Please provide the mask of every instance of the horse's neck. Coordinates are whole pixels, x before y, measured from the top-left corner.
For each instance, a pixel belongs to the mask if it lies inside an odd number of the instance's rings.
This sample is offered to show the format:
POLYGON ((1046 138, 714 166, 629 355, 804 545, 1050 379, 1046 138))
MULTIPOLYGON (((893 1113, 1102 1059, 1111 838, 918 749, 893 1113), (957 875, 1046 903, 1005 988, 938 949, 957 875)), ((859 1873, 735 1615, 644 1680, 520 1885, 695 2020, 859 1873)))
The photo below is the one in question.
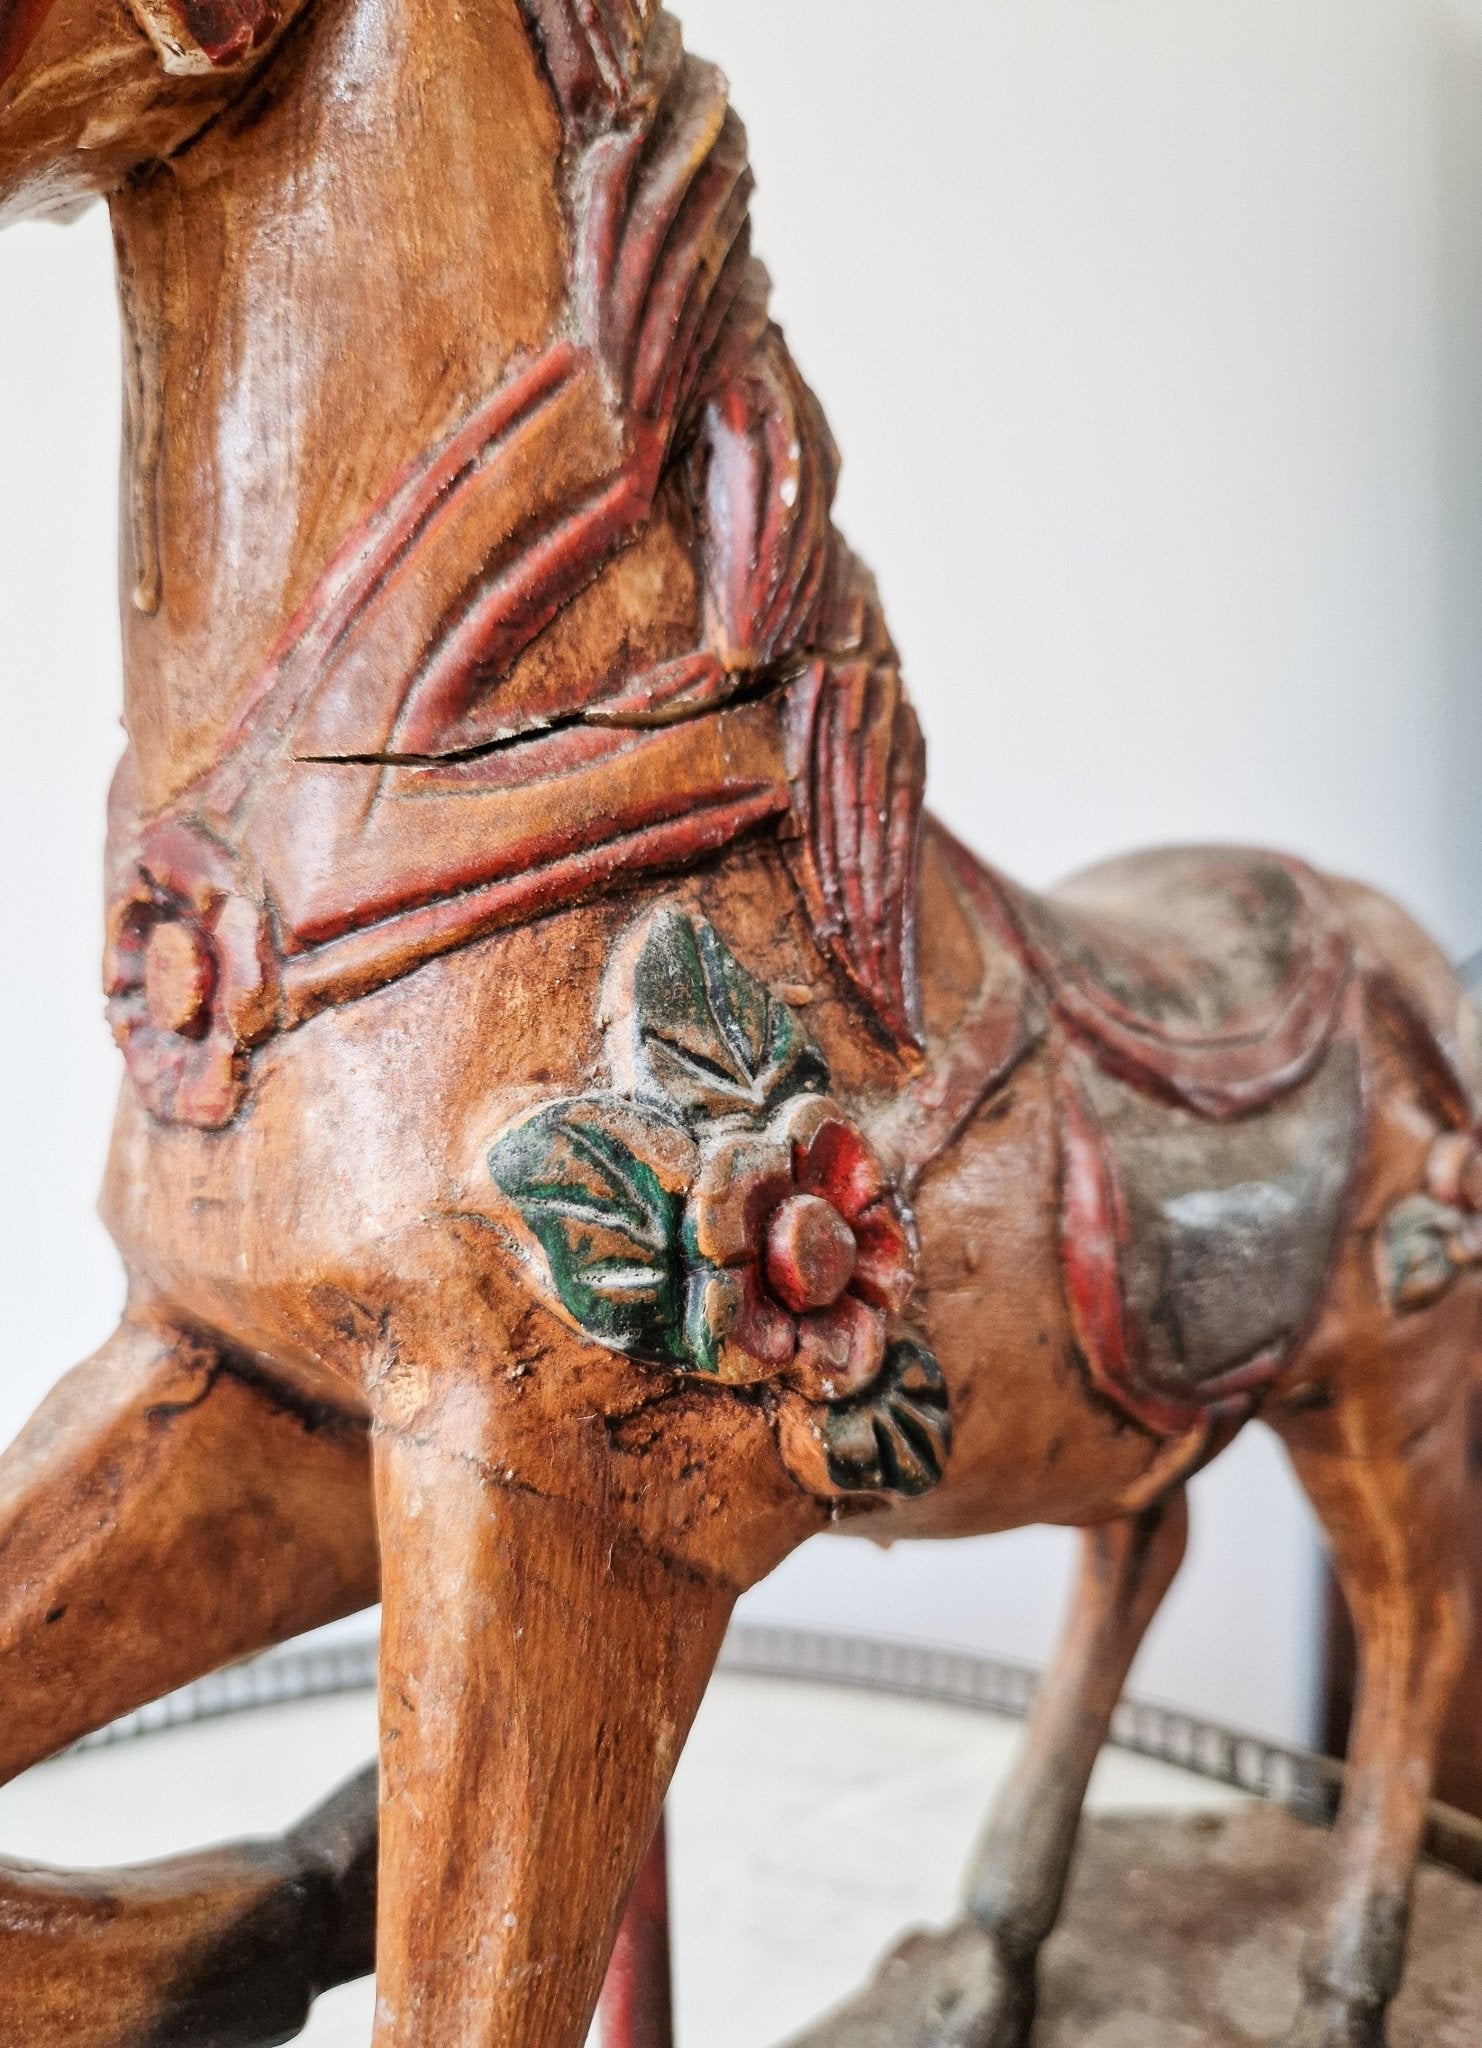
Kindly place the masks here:
POLYGON ((506 375, 512 359, 545 343, 562 316, 565 239, 556 186, 562 132, 515 0, 479 0, 459 10, 434 0, 326 0, 251 97, 189 151, 122 194, 113 205, 125 317, 128 396, 124 544, 126 715, 147 808, 168 798, 211 760, 279 634, 334 549, 396 475, 506 375))
POLYGON ((821 413, 768 317, 766 274, 750 255, 745 137, 714 68, 685 57, 676 24, 651 0, 397 0, 324 0, 247 103, 119 203, 121 268, 132 336, 129 718, 136 772, 120 778, 114 812, 114 1023, 167 1113, 218 1123, 239 1101, 242 1055, 264 1033, 355 997, 500 924, 539 915, 612 879, 687 865, 761 826, 786 827, 787 858, 822 945, 902 1047, 920 1037, 913 941, 923 748, 873 586, 830 521, 838 459, 821 413), (235 1004, 197 1074, 148 1009, 145 933, 168 907, 214 903, 208 945, 235 1004))

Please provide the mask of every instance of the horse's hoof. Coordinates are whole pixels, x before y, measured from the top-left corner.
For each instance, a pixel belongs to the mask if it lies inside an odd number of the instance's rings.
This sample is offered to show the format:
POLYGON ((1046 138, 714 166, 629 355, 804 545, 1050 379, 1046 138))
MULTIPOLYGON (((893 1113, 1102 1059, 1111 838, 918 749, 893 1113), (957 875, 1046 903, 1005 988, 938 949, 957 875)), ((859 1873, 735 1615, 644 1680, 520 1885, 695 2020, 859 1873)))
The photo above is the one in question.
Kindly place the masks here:
POLYGON ((1291 2028, 1275 2048, 1387 2048, 1387 2035, 1384 2014, 1370 2006, 1359 2007, 1334 1999, 1319 1999, 1305 2003, 1291 2028))
POLYGON ((911 1935, 881 1964, 873 1981, 855 1998, 793 2041, 789 2048, 1028 2048, 1034 2013, 1034 1971, 1010 1972, 990 1934, 970 1923, 945 1933, 911 1935))

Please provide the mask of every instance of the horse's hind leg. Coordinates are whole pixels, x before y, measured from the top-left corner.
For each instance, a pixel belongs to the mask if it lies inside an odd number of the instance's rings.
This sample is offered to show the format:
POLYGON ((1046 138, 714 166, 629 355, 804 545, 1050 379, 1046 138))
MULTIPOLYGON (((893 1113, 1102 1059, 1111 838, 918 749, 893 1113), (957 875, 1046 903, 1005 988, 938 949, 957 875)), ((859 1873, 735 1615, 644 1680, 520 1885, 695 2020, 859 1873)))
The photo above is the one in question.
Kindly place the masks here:
MULTIPOLYGON (((0 1462, 0 1774, 11 1776, 83 1732, 230 1659, 375 1600, 378 1574, 366 1434, 358 1420, 295 1406, 178 1331, 130 1322, 58 1387, 0 1462)), ((133 1872, 75 1874, 0 1862, 0 2041, 40 2048, 243 2048, 288 2037, 319 1987, 368 1965, 367 1942, 345 1960, 341 1908, 368 1931, 369 1900, 360 1901, 375 1814, 363 1791, 277 1844, 246 1845, 133 1872)))
POLYGON ((967 1882, 967 1903, 974 1929, 941 1939, 915 1937, 857 2001, 801 2038, 794 2048, 865 2048, 887 2037, 900 2048, 1022 2048, 1031 2035, 1038 1953, 1058 1917, 1067 1884, 1087 1785, 1135 1654, 1183 1559, 1188 1525, 1186 1496, 1181 1488, 1141 1515, 1084 1531, 1077 1585, 1064 1640, 1041 1689, 1016 1766, 988 1823, 967 1882))
POLYGON ((1298 1475, 1321 1520, 1356 1629, 1359 1667, 1358 1699, 1335 1843, 1336 1869, 1326 1919, 1307 1956, 1304 2003, 1284 2048, 1384 2048, 1385 2012, 1402 1976, 1410 1899, 1440 1727, 1465 1658, 1470 1618, 1460 1536, 1466 1465, 1465 1386, 1449 1385, 1420 1419, 1405 1411, 1405 1398, 1436 1379, 1433 1361, 1408 1357, 1378 1361, 1379 1373, 1329 1411, 1279 1422, 1298 1475))
POLYGON ((246 1841, 120 1870, 73 1872, 0 1864, 0 2040, 9 2048, 274 2048, 301 2030, 319 1992, 373 1970, 376 1782, 373 1768, 345 1786, 299 1825, 277 1839, 246 1841))

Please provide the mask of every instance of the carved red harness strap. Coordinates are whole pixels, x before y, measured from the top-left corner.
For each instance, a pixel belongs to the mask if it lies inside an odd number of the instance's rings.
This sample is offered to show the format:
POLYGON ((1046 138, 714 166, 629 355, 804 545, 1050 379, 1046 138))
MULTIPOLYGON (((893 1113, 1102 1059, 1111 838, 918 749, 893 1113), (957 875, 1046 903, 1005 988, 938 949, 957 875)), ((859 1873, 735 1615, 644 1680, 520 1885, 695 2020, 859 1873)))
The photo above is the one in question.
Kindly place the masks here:
POLYGON ((112 1023, 143 1096, 157 1116, 214 1128, 236 1113, 252 1047, 488 932, 576 900, 620 876, 683 865, 773 822, 821 942, 895 1042, 918 1036, 913 913, 924 772, 923 747, 872 585, 830 523, 838 463, 821 414, 766 315, 767 280, 749 254, 746 146, 718 73, 684 56, 672 22, 655 16, 622 93, 566 108, 581 142, 569 165, 574 257, 569 333, 520 371, 390 489, 329 565, 248 697, 220 761, 160 816, 137 817, 126 763, 113 800, 108 988, 112 1023), (624 549, 641 541, 663 490, 680 492, 696 541, 703 597, 702 644, 642 672, 594 673, 550 701, 518 678, 519 661, 624 549))

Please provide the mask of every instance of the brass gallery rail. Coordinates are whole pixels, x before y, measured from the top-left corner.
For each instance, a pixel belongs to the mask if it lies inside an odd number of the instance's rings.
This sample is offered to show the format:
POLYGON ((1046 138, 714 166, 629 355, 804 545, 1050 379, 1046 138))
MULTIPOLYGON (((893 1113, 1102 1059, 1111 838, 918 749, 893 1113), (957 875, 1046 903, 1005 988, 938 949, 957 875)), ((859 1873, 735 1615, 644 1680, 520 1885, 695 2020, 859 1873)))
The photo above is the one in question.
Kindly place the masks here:
MULTIPOLYGON (((1041 1678, 1033 1667, 965 1652, 865 1636, 737 1624, 728 1634, 718 1667, 722 1672, 842 1686, 936 1701, 1017 1719, 1028 1714, 1041 1678)), ((1171 1707, 1128 1696, 1115 1711, 1110 1738, 1112 1746, 1279 1805, 1306 1819, 1332 1824, 1344 1770, 1339 1762, 1250 1733, 1227 1729, 1171 1707)), ((270 1654, 213 1674, 107 1726, 74 1746, 84 1751, 256 1709, 370 1689, 376 1681, 377 1643, 370 1638, 270 1654)), ((1482 1823, 1439 1803, 1431 1804, 1425 1851, 1431 1860, 1482 1884, 1482 1823)))

